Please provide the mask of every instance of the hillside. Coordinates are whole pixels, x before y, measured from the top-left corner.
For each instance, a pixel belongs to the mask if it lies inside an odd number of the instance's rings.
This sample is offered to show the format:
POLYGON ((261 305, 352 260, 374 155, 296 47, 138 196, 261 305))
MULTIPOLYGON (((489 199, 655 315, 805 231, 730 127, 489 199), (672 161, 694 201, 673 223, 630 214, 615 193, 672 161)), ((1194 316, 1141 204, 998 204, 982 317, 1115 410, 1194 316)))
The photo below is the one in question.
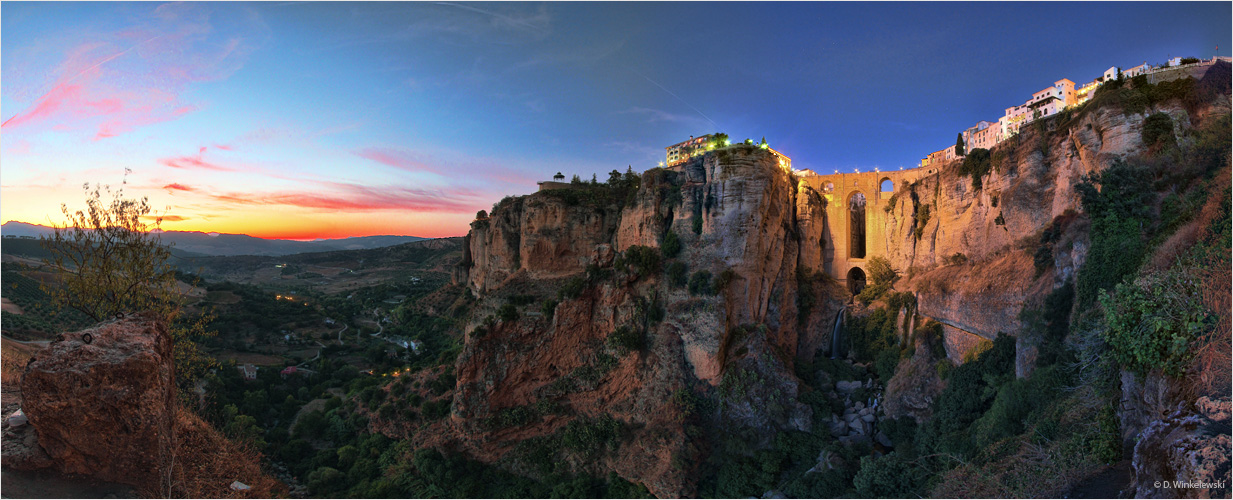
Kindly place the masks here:
MULTIPOLYGON (((228 234, 176 231, 163 231, 160 235, 161 240, 187 255, 233 256, 238 255, 278 256, 298 253, 369 249, 423 240, 419 237, 386 235, 305 241, 266 239, 240 234, 228 234)), ((51 234, 54 229, 45 226, 14 221, 8 221, 0 229, 7 244, 10 238, 30 237, 35 238, 51 234)))

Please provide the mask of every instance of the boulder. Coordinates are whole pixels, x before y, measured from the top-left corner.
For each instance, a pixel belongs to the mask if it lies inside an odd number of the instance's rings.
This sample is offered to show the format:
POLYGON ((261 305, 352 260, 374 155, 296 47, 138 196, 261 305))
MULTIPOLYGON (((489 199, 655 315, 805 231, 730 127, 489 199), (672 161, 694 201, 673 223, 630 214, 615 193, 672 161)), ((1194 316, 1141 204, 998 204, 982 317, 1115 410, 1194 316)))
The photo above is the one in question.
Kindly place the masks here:
POLYGON ((149 316, 140 315, 101 324, 80 332, 62 335, 27 364, 21 386, 25 411, 42 447, 63 472, 86 475, 102 480, 142 487, 157 481, 170 457, 175 399, 174 371, 172 341, 165 325, 149 316), (89 344, 83 341, 87 333, 94 338, 89 344))
POLYGON ((829 426, 829 433, 834 437, 839 437, 848 434, 848 426, 847 422, 840 421, 838 422, 832 422, 829 426))
POLYGON ((28 419, 24 413, 19 409, 12 414, 8 417, 7 422, 10 427, 17 428, 24 426, 28 423, 28 419))
POLYGON ((893 443, 890 439, 884 432, 879 431, 875 434, 874 438, 877 442, 888 448, 893 446, 893 443))
POLYGON ((860 417, 860 419, 864 422, 869 423, 873 423, 876 421, 876 417, 874 415, 870 414, 865 414, 860 417))
POLYGON ((841 393, 849 394, 861 388, 861 382, 857 381, 840 381, 835 384, 836 390, 841 393))
POLYGON ((847 425, 850 427, 854 433, 864 434, 864 423, 859 420, 854 420, 847 425))

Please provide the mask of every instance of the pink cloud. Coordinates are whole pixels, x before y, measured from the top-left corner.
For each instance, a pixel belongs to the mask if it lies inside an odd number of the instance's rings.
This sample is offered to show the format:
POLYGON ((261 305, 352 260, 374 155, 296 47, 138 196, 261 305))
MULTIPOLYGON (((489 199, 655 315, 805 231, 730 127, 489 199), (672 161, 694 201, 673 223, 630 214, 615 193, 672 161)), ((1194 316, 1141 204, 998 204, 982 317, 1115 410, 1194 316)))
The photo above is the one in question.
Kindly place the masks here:
POLYGON ((194 188, 177 183, 172 183, 164 186, 163 185, 163 189, 184 191, 191 192, 195 191, 194 188))
POLYGON ((392 167, 413 172, 425 171, 444 175, 444 169, 430 164, 426 162, 427 158, 422 155, 403 150, 387 148, 370 147, 354 152, 358 156, 392 167))
POLYGON ((201 146, 196 156, 184 156, 160 159, 159 163, 169 167, 181 169, 197 169, 217 171, 237 171, 237 169, 218 165, 204 160, 204 156, 208 149, 206 146, 201 146))
POLYGON ((404 188, 383 188, 341 183, 320 183, 334 187, 331 192, 311 191, 287 191, 268 193, 227 193, 209 195, 215 200, 233 204, 250 205, 281 205, 313 209, 359 212, 390 210, 400 210, 416 212, 466 213, 473 210, 476 204, 471 198, 475 195, 468 190, 454 190, 450 191, 404 188))
MULTIPOLYGON (((30 99, 28 106, 0 123, 6 133, 29 127, 44 126, 57 131, 90 130, 94 140, 105 139, 153 124, 177 119, 199 109, 196 104, 184 102, 185 89, 198 82, 225 79, 242 67, 252 49, 268 36, 268 29, 252 9, 242 8, 240 15, 229 15, 225 23, 211 24, 213 6, 196 4, 165 4, 154 9, 152 15, 136 19, 135 24, 113 32, 90 34, 91 41, 74 45, 54 54, 53 43, 37 44, 38 50, 17 53, 16 65, 33 64, 47 60, 61 60, 52 70, 34 74, 50 74, 50 79, 6 82, 5 91, 19 100, 30 99)), ((54 33, 48 37, 68 36, 54 33)))

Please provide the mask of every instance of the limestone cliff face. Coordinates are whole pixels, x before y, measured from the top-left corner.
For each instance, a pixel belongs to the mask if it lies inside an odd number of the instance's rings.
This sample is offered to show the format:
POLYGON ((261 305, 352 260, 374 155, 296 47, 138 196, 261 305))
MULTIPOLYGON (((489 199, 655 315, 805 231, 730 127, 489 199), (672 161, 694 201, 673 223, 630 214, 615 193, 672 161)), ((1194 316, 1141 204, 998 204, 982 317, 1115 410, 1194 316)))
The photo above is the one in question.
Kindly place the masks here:
POLYGON ((478 313, 458 362, 454 413, 440 441, 482 460, 518 466, 515 443, 558 433, 572 421, 589 422, 608 414, 630 430, 615 451, 596 461, 576 461, 575 467, 602 474, 609 470, 644 484, 656 495, 692 495, 696 476, 690 471, 703 460, 698 442, 686 438, 685 426, 701 417, 682 406, 683 393, 711 400, 718 407, 708 428, 751 429, 750 436, 773 436, 776 429, 809 430, 813 412, 795 401, 798 389, 792 368, 797 355, 809 359, 820 346, 829 346, 831 324, 840 306, 839 294, 823 280, 810 284, 813 299, 804 318, 798 310, 798 271, 820 269, 822 257, 818 244, 826 227, 825 200, 760 149, 737 147, 696 158, 679 171, 652 170, 642 177, 640 187, 625 199, 613 201, 581 188, 582 196, 545 192, 501 202, 487 219, 474 221, 457 277, 482 298, 481 311, 493 311, 509 294, 529 294, 549 301, 568 279, 583 280, 588 264, 611 277, 588 278, 576 297, 564 299, 547 315, 538 302, 521 310, 521 319, 483 324, 478 313), (681 242, 682 252, 665 263, 685 264, 689 275, 707 271, 719 289, 713 294, 691 294, 686 287, 668 283, 666 272, 639 275, 622 266, 613 267, 613 256, 638 245, 658 250, 670 231, 681 242), (627 351, 606 341, 619 329, 639 331, 646 347, 627 351), (540 407, 528 421, 502 421, 518 407, 540 407), (663 320, 649 318, 652 308, 663 308, 663 320))
POLYGON ((1022 328, 1017 317, 1022 306, 1075 276, 1087 255, 1086 219, 1073 220, 1082 209, 1075 187, 1085 177, 1105 169, 1116 160, 1142 153, 1141 124, 1149 113, 1164 112, 1172 116, 1179 133, 1192 127, 1186 110, 1175 103, 1128 116, 1117 109, 1099 108, 1056 130, 1026 126, 1018 137, 1007 141, 993 150, 993 170, 982 179, 982 189, 974 189, 971 177, 959 174, 959 161, 940 167, 937 173, 920 179, 897 197, 887 215, 887 232, 886 256, 899 271, 918 270, 911 281, 899 287, 919 291, 920 313, 987 339, 1000 333, 1013 334, 1022 328), (1037 278, 1032 256, 1039 234, 1056 219, 1063 223, 1061 240, 1056 244, 1051 272, 1037 278), (914 227, 921 205, 929 205, 930 216, 918 239, 914 227))
POLYGON ((496 208, 489 218, 474 221, 466 240, 463 261, 456 279, 464 280, 475 292, 483 292, 497 287, 512 274, 524 270, 531 278, 551 278, 575 274, 585 269, 596 245, 609 241, 617 219, 616 215, 579 205, 571 206, 563 199, 540 193, 524 197, 506 199, 496 208))

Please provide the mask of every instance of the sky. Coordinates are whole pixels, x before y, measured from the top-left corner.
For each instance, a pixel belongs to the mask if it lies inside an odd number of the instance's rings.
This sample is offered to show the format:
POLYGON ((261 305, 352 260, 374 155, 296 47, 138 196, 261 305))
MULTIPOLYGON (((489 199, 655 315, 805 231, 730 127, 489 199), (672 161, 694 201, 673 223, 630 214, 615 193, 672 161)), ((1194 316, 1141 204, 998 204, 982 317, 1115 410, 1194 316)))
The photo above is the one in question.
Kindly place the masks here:
POLYGON ((612 169, 643 171, 664 160, 664 147, 696 135, 725 131, 735 140, 762 138, 792 159, 795 168, 822 172, 911 168, 926 154, 953 144, 957 133, 981 120, 994 120, 1062 77, 1086 84, 1111 66, 1130 67, 1175 56, 1209 57, 1233 53, 1230 2, 963 3, 739 3, 517 3, 286 2, 274 3, 33 3, 5 1, 0 13, 0 222, 63 223, 62 203, 72 211, 85 206, 84 184, 105 184, 131 198, 148 197, 167 230, 240 233, 269 238, 306 239, 391 234, 435 237, 465 235, 475 214, 508 195, 528 194, 557 172, 604 180, 612 169))

